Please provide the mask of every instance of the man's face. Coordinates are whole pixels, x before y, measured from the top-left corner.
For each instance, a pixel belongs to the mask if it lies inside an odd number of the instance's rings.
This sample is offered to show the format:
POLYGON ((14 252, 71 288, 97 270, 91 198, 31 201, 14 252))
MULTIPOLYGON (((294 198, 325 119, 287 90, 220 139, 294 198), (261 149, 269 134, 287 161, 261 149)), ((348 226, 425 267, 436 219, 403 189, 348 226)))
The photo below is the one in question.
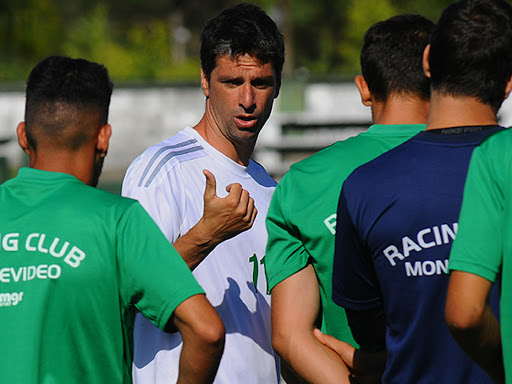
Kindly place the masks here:
POLYGON ((228 55, 224 55, 217 58, 217 67, 212 71, 209 84, 204 74, 202 76, 202 86, 204 94, 208 97, 207 112, 209 119, 209 124, 227 139, 234 144, 254 143, 260 131, 270 115, 274 99, 278 94, 278 87, 275 74, 270 63, 262 64, 255 58, 245 53, 244 56, 232 58, 228 55))

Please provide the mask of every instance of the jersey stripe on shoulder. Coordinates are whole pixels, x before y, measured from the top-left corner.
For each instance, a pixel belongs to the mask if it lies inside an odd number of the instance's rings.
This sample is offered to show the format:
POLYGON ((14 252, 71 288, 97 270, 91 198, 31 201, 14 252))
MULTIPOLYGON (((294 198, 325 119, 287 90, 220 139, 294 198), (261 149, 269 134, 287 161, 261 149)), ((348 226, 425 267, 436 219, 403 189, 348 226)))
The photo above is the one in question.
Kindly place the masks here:
POLYGON ((139 181, 138 186, 141 187, 144 183, 144 187, 148 187, 154 179, 163 166, 170 160, 178 156, 193 153, 201 150, 204 148, 200 145, 196 145, 186 149, 178 150, 174 149, 182 148, 187 146, 197 144, 197 139, 192 139, 177 144, 163 147, 156 151, 146 166, 143 172, 139 181), (165 155, 153 169, 148 179, 144 182, 151 169, 160 156, 167 151, 171 151, 165 155))

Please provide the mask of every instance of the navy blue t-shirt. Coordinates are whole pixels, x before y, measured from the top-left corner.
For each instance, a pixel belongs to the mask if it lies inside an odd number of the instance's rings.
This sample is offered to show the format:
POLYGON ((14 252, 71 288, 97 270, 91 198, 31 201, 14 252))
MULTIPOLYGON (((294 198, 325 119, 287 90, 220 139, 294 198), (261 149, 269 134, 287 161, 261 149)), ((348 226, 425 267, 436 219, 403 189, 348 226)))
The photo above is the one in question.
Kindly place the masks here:
POLYGON ((448 261, 450 249, 456 234, 465 178, 473 149, 487 137, 504 128, 495 127, 463 127, 421 132, 408 141, 355 170, 344 183, 339 201, 333 275, 333 300, 340 306, 356 311, 361 311, 382 308, 386 318, 386 347, 388 356, 382 383, 492 383, 489 377, 460 348, 451 336, 444 320, 444 310, 448 279, 448 261))

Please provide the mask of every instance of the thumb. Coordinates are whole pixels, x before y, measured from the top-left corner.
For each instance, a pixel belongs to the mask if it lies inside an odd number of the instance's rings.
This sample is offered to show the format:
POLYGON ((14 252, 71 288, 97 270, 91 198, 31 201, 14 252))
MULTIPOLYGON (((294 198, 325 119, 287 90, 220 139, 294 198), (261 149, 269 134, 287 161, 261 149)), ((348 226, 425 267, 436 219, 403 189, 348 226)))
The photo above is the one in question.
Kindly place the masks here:
POLYGON ((209 170, 205 169, 202 171, 206 178, 206 184, 204 194, 205 199, 207 198, 212 199, 216 197, 216 180, 214 175, 209 170))

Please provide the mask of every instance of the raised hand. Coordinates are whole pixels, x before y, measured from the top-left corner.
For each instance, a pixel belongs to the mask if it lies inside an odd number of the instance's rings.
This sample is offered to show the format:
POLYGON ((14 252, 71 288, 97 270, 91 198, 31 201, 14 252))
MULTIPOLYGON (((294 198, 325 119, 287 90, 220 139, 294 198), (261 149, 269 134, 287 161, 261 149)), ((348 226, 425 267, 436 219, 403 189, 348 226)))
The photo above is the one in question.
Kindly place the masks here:
POLYGON ((214 175, 208 170, 203 170, 206 180, 206 185, 204 195, 204 212, 201 220, 205 230, 210 234, 211 238, 219 243, 251 228, 257 215, 257 209, 254 204, 254 199, 249 196, 249 192, 243 189, 239 182, 226 186, 227 196, 223 198, 217 196, 216 191, 216 180, 214 175))
POLYGON ((203 170, 206 180, 206 185, 204 195, 204 210, 203 215, 199 222, 185 234, 176 240, 174 246, 191 269, 195 269, 200 262, 220 243, 239 234, 251 228, 257 215, 257 210, 254 204, 254 200, 249 195, 248 191, 244 190, 241 185, 237 183, 226 186, 227 196, 223 198, 217 196, 216 191, 216 180, 214 175, 208 170, 203 170))

